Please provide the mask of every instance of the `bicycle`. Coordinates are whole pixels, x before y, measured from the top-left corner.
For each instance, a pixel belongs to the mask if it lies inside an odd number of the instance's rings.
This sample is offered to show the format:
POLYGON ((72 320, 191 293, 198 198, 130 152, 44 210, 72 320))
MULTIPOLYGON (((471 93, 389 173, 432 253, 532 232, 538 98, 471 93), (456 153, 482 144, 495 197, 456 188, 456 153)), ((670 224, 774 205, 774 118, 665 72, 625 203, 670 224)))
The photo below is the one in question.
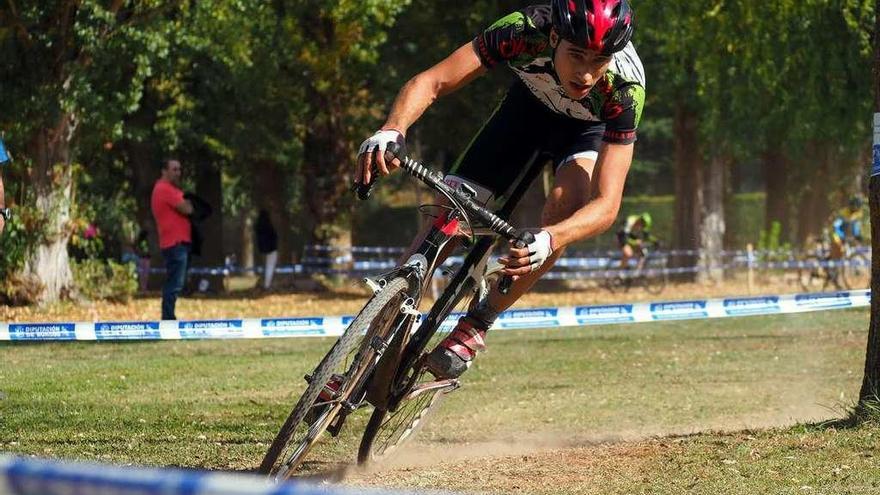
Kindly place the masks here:
MULTIPOLYGON (((464 184, 454 188, 443 181, 443 176, 408 157, 400 156, 401 168, 448 200, 447 205, 423 205, 419 208, 436 207, 440 212, 426 238, 404 264, 390 271, 366 281, 374 294, 311 374, 306 376, 307 387, 273 441, 258 470, 278 482, 295 475, 303 460, 325 431, 336 437, 352 412, 370 406, 374 408, 359 445, 357 459, 359 464, 376 462, 386 457, 413 435, 446 394, 460 387, 459 379, 438 380, 425 369, 425 359, 436 334, 458 304, 471 295, 479 300, 488 296, 490 279, 500 276, 501 264, 489 262, 492 250, 500 241, 511 241, 522 247, 534 241, 533 234, 515 229, 504 218, 510 214, 540 169, 531 165, 517 182, 513 191, 496 214, 475 202, 476 191, 464 184), (439 260, 454 240, 464 235, 471 240, 470 250, 444 291, 423 318, 418 310, 419 303, 439 260)), ((368 199, 373 183, 357 187, 359 199, 368 199)), ((500 280, 499 289, 507 293, 511 282, 509 276, 500 280)), ((395 148, 386 152, 386 162, 397 156, 395 148)))
POLYGON ((661 294, 668 282, 668 276, 666 269, 669 260, 666 255, 655 250, 655 245, 650 248, 645 246, 641 248, 642 256, 639 256, 635 267, 620 268, 620 258, 612 258, 609 264, 607 275, 603 280, 603 287, 611 293, 627 292, 634 287, 642 287, 647 292, 653 295, 661 294))
POLYGON ((801 266, 798 271, 798 282, 803 290, 809 292, 819 290, 825 290, 831 287, 838 290, 845 289, 862 288, 870 284, 870 263, 867 256, 857 247, 848 242, 843 243, 843 255, 839 259, 831 255, 830 242, 826 240, 817 244, 815 250, 801 260, 801 266))

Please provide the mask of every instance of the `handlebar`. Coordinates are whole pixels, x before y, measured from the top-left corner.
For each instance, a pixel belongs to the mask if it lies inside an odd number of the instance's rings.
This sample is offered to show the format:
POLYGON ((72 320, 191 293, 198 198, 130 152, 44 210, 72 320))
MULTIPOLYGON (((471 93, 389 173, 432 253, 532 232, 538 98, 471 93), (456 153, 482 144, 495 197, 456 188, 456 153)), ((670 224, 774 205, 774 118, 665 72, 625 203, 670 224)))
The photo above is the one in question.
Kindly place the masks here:
MULTIPOLYGON (((385 159, 387 163, 397 158, 401 163, 400 167, 432 189, 446 196, 455 206, 459 207, 468 218, 477 219, 491 230, 521 248, 534 242, 534 235, 530 232, 517 230, 505 220, 474 201, 469 195, 445 183, 441 174, 426 167, 411 158, 399 155, 400 146, 395 143, 389 143, 389 147, 385 152, 385 159)), ((365 200, 369 198, 373 187, 378 177, 375 165, 373 165, 373 177, 369 183, 365 184, 356 183, 354 188, 360 200, 365 200)), ((504 276, 499 285, 499 290, 504 294, 508 293, 512 280, 511 276, 504 276)))

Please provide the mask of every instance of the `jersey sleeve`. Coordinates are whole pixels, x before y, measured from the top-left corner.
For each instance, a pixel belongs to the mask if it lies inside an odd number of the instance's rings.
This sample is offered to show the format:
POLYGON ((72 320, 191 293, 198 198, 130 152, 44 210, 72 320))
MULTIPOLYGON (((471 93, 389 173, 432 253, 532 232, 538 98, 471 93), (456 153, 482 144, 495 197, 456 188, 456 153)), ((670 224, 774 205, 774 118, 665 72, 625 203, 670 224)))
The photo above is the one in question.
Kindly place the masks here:
POLYGON ((643 85, 636 83, 630 83, 617 88, 605 102, 602 108, 601 117, 606 124, 605 133, 603 137, 604 142, 615 144, 633 144, 636 140, 636 134, 643 110, 645 98, 645 91, 643 85))
POLYGON ((483 65, 488 68, 492 68, 502 62, 509 62, 516 63, 520 58, 531 59, 545 50, 549 40, 541 28, 546 24, 544 17, 549 16, 549 8, 539 7, 529 7, 508 15, 495 22, 473 40, 473 46, 483 65))

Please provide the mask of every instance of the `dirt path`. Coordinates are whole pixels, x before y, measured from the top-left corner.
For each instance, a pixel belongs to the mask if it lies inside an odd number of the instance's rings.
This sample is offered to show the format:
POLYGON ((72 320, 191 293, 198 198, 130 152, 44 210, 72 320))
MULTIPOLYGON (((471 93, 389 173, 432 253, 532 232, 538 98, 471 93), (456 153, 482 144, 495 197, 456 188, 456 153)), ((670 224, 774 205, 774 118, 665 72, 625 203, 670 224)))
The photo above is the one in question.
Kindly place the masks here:
POLYGON ((802 422, 825 420, 835 416, 822 406, 804 404, 797 418, 777 416, 766 417, 756 414, 745 417, 724 419, 690 429, 676 432, 644 430, 580 436, 575 437, 528 435, 520 439, 450 445, 421 444, 405 449, 387 462, 372 468, 344 467, 330 474, 345 485, 406 489, 443 490, 464 493, 574 493, 581 494, 604 493, 605 480, 612 479, 643 480, 648 487, 651 480, 646 478, 645 463, 663 462, 681 451, 686 440, 702 433, 727 434, 787 426, 802 422))

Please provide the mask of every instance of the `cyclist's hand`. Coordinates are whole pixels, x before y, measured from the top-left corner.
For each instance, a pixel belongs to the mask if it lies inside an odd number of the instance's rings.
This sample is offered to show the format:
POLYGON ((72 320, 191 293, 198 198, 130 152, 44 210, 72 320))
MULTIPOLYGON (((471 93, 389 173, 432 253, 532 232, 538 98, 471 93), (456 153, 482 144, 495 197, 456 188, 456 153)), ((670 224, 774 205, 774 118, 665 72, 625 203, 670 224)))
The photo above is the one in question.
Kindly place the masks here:
POLYGON ((384 153, 387 148, 389 143, 397 143, 400 147, 399 155, 405 155, 405 139, 402 133, 396 130, 390 129, 377 131, 374 135, 369 138, 362 143, 359 149, 355 174, 355 182, 362 184, 370 184, 372 177, 374 164, 382 175, 388 175, 392 169, 399 167, 400 162, 396 159, 389 164, 385 161, 384 153))
POLYGON ((516 248, 512 242, 507 256, 499 258, 499 262, 507 267, 502 272, 506 275, 511 275, 515 278, 532 272, 540 268, 553 252, 552 241, 552 237, 549 232, 542 230, 534 236, 535 240, 524 248, 516 248))

